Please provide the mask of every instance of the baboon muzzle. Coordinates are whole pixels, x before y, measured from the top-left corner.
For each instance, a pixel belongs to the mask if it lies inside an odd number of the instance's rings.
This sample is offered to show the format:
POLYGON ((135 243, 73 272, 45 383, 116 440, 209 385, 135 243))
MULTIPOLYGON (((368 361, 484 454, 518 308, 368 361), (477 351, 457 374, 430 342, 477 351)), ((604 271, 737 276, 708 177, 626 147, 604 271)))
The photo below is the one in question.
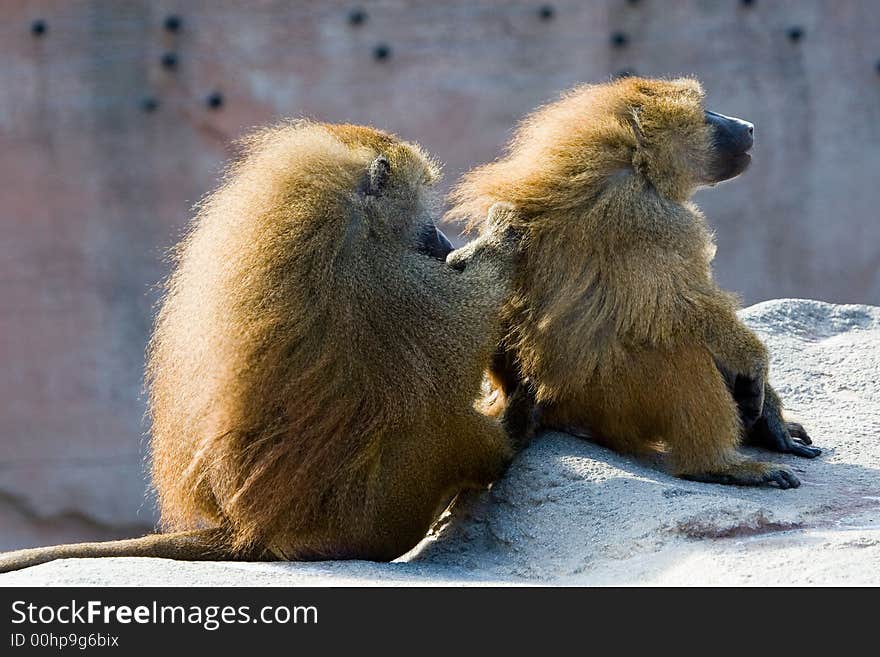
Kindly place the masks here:
POLYGON ((419 248, 420 252, 431 257, 445 262, 447 255, 455 249, 452 244, 442 231, 432 225, 425 229, 422 241, 419 248))
POLYGON ((715 183, 734 178, 743 172, 750 165, 751 157, 748 152, 754 144, 754 124, 740 119, 709 111, 705 111, 706 122, 713 128, 712 145, 714 156, 708 174, 708 183, 715 183))

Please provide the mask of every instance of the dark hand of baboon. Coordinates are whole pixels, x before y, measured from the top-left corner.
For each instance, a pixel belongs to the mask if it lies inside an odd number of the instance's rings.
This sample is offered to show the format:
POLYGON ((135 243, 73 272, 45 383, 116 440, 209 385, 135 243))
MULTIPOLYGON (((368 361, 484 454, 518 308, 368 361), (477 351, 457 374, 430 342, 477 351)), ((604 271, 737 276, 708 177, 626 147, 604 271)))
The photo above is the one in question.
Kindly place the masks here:
POLYGON ((755 424, 763 413, 765 394, 765 381, 763 376, 751 376, 731 372, 719 364, 718 366, 737 405, 741 423, 744 431, 749 431, 755 424))
POLYGON ((719 366, 738 408, 744 434, 745 443, 781 453, 787 453, 807 458, 814 458, 821 454, 821 449, 811 446, 812 440, 800 423, 785 421, 782 414, 781 401, 771 386, 762 379, 752 379, 741 375, 733 376, 730 372, 719 366))

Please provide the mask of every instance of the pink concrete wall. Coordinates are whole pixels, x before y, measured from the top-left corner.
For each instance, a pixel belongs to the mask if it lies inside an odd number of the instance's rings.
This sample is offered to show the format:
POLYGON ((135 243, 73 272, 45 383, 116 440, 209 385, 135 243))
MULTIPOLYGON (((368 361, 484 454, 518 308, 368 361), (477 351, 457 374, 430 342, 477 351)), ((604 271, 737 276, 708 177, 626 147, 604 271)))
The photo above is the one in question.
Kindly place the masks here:
POLYGON ((0 6, 0 397, 0 549, 51 541, 126 534, 151 525, 154 516, 142 475, 142 364, 157 282, 166 270, 161 257, 185 225, 191 204, 214 185, 230 141, 252 126, 283 116, 310 116, 326 120, 371 123, 419 141, 446 164, 447 181, 497 155, 514 122, 531 108, 576 82, 601 80, 624 68, 646 75, 696 74, 704 81, 712 108, 756 122, 755 164, 743 179, 699 195, 719 237, 718 278, 750 301, 792 295, 844 302, 880 302, 880 227, 878 223, 880 143, 880 13, 873 2, 756 0, 749 8, 737 0, 552 2, 552 17, 541 17, 540 2, 437 1, 364 1, 365 21, 352 26, 348 1, 307 2, 6 0, 0 6), (166 31, 162 21, 173 12, 183 19, 180 31, 166 31), (204 99, 215 90, 223 94, 223 106, 210 110, 204 99), (166 70, 159 61, 165 52, 174 52, 177 66, 166 70), (388 44, 390 57, 375 59, 377 45, 388 44), (37 18, 46 21, 42 36, 30 31, 37 18), (612 33, 624 33, 627 43, 614 47, 612 33))

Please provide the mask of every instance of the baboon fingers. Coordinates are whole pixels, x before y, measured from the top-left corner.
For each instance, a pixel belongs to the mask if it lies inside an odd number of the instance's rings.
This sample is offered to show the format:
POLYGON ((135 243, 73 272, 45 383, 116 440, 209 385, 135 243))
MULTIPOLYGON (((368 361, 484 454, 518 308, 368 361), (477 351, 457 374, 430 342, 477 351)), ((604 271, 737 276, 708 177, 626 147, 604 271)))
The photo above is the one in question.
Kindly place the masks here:
POLYGON ((803 444, 808 445, 812 445, 812 440, 801 423, 793 422, 787 422, 786 426, 791 436, 803 444))
POLYGON ((474 247, 474 241, 469 244, 454 250, 447 255, 446 260, 446 264, 453 269, 459 272, 464 271, 468 263, 469 259, 473 257, 475 248, 474 247))
POLYGON ((822 451, 820 448, 814 447, 804 444, 800 441, 793 441, 790 447, 790 453, 794 455, 806 458, 814 458, 821 455, 822 451))

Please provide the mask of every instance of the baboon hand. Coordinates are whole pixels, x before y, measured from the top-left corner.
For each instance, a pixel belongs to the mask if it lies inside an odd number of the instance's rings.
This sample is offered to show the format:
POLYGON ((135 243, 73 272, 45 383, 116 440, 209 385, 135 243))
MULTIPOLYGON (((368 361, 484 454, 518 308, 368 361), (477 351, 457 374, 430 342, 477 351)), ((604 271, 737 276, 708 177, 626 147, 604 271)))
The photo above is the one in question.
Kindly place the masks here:
POLYGON ((752 374, 736 373, 716 360, 716 364, 727 384, 728 388, 737 406, 741 422, 745 431, 749 431, 764 413, 765 392, 765 377, 764 370, 760 369, 752 374))
POLYGON ((732 386, 732 394, 737 405, 743 427, 746 431, 752 428, 762 415, 765 396, 765 380, 763 374, 752 376, 737 374, 734 378, 732 386))
POLYGON ((470 262, 477 256, 482 245, 480 241, 483 237, 479 237, 464 246, 457 249, 448 254, 446 258, 446 263, 453 269, 460 272, 465 270, 470 262))
POLYGON ((485 231, 478 237, 464 246, 450 253, 446 259, 447 264, 458 271, 464 271, 472 260, 491 259, 496 265, 510 266, 520 253, 522 234, 511 225, 511 219, 516 215, 516 211, 512 205, 505 203, 495 203, 489 208, 485 231))

